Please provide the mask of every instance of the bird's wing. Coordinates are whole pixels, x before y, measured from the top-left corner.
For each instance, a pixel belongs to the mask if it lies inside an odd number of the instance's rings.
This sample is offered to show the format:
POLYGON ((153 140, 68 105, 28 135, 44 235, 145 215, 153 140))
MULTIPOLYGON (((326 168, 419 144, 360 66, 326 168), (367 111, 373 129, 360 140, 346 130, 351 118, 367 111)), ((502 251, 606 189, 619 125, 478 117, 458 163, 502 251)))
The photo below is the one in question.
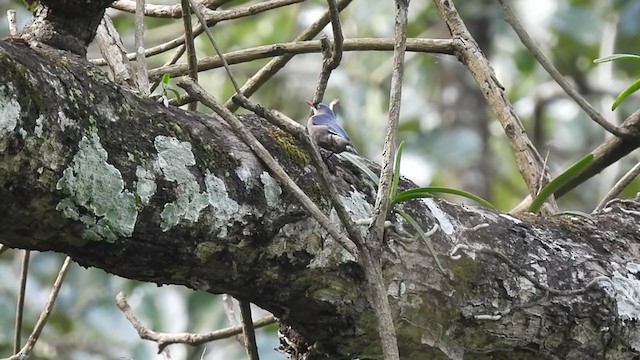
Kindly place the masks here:
POLYGON ((312 123, 315 125, 326 125, 331 133, 342 137, 350 140, 349 136, 346 132, 337 122, 337 121, 333 115, 324 113, 326 114, 319 114, 312 116, 312 123))

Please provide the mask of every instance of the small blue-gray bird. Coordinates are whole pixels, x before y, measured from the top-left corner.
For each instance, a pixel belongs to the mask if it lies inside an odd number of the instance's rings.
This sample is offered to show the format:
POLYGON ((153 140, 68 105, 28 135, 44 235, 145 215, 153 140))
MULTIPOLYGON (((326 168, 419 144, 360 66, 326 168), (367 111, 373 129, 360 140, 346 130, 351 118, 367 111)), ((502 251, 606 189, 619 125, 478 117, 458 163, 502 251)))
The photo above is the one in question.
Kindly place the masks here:
POLYGON ((329 105, 322 103, 314 104, 307 100, 306 102, 312 109, 314 114, 308 119, 307 126, 308 131, 311 137, 316 143, 320 147, 335 153, 340 153, 345 151, 357 154, 346 131, 338 124, 333 108, 338 101, 334 99, 329 105))

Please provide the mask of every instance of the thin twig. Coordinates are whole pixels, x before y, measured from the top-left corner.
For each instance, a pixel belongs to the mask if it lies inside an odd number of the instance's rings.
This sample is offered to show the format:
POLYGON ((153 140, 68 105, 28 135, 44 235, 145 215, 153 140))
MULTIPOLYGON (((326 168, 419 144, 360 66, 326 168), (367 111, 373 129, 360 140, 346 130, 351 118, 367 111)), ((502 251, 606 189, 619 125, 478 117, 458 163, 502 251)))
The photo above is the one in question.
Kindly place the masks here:
POLYGON ((628 138, 633 135, 616 126, 607 121, 560 73, 551 63, 522 26, 512 9, 508 1, 502 0, 498 0, 504 13, 505 19, 512 27, 522 42, 547 72, 558 84, 590 118, 607 131, 619 137, 628 138))
MULTIPOLYGON (((187 57, 187 61, 189 69, 188 76, 192 78, 196 82, 198 81, 197 60, 195 48, 194 43, 194 36, 192 28, 191 19, 191 13, 190 9, 189 0, 181 0, 182 11, 183 15, 182 17, 185 31, 185 42, 187 57)), ((197 102, 191 102, 188 106, 188 111, 195 111, 197 108, 197 102)))
MULTIPOLYGON (((307 210, 333 238, 347 250, 352 256, 357 257, 358 252, 356 247, 353 242, 340 231, 318 207, 290 177, 269 152, 228 108, 224 107, 202 89, 202 87, 188 78, 183 77, 178 80, 177 85, 183 88, 192 96, 198 99, 206 106, 210 108, 226 121, 234 131, 265 164, 269 169, 274 177, 289 191, 298 199, 307 210)), ((204 125, 212 129, 210 122, 205 120, 204 125)))
MULTIPOLYGON (((123 313, 129 322, 131 323, 141 339, 155 341, 158 345, 158 353, 160 353, 169 345, 176 343, 181 343, 196 346, 209 342, 230 337, 242 333, 242 326, 236 326, 201 334, 189 333, 184 333, 172 334, 156 332, 145 327, 134 314, 123 293, 121 292, 116 295, 116 303, 118 307, 123 313)), ((256 320, 253 324, 254 328, 259 328, 277 322, 277 319, 272 315, 256 320)))
POLYGON ((136 69, 135 76, 138 89, 142 94, 148 95, 149 91, 149 82, 148 73, 145 55, 144 38, 144 14, 145 0, 136 0, 136 8, 134 25, 135 31, 136 63, 136 69))
MULTIPOLYGON (((241 93, 240 92, 240 88, 233 75, 229 65, 226 61, 213 36, 211 32, 208 27, 204 28, 206 34, 215 50, 222 62, 224 68, 237 94, 241 93)), ((194 0, 187 0, 191 5, 194 12, 203 27, 206 23, 202 15, 196 5, 194 0)))
POLYGON ((390 93, 389 116, 383 151, 383 162, 373 214, 373 221, 367 239, 367 251, 363 252, 363 263, 369 287, 371 302, 378 321, 378 330, 385 359, 399 359, 399 353, 396 332, 390 308, 386 287, 379 266, 383 240, 384 224, 388 213, 390 190, 392 181, 397 129, 399 122, 403 77, 409 0, 395 0, 396 11, 394 31, 395 35, 392 76, 390 93))
MULTIPOLYGON (((223 54, 228 64, 232 65, 271 57, 292 56, 297 54, 316 53, 323 51, 322 40, 311 40, 309 41, 298 41, 259 46, 230 52, 223 54)), ((438 39, 412 38, 407 40, 406 50, 411 52, 428 53, 435 53, 453 55, 454 51, 452 39, 438 39)), ((394 46, 394 40, 389 38, 357 38, 353 39, 345 39, 343 46, 343 51, 392 51, 394 46)), ((150 78, 155 80, 162 77, 163 73, 169 73, 173 78, 187 74, 189 67, 185 64, 174 65, 158 67, 149 71, 150 78)), ((222 67, 222 62, 219 56, 201 58, 198 63, 198 70, 202 71, 222 67)))
POLYGON ((58 295, 60 289, 66 275, 71 258, 67 256, 64 261, 54 283, 50 294, 46 304, 32 332, 27 341, 20 351, 20 352, 11 356, 6 360, 15 360, 28 358, 44 327, 50 315, 58 295))
POLYGON ((28 276, 28 271, 30 255, 30 250, 24 250, 23 257, 21 265, 20 278, 20 286, 18 294, 17 304, 16 309, 16 316, 14 330, 15 331, 13 353, 17 354, 21 346, 21 337, 23 317, 24 303, 26 289, 26 285, 28 276))
MULTIPOLYGON (((527 186, 529 193, 535 196, 542 178, 545 185, 550 179, 547 169, 543 165, 543 160, 526 133, 525 129, 504 93, 504 89, 497 79, 489 61, 483 54, 477 43, 470 33, 456 9, 453 0, 433 0, 452 34, 457 55, 460 61, 466 65, 477 84, 489 106, 502 126, 512 148, 520 173, 527 186)), ((550 197, 541 211, 544 214, 551 214, 557 212, 557 205, 554 198, 550 197)))
POLYGON ((333 44, 324 37, 320 40, 327 52, 323 51, 324 56, 322 69, 313 99, 313 103, 321 102, 324 96, 330 75, 333 70, 337 68, 341 61, 342 57, 344 37, 342 31, 339 18, 339 11, 335 2, 335 0, 328 0, 329 11, 332 27, 334 39, 333 44))
MULTIPOLYGON (((256 91, 290 61, 294 55, 290 54, 285 54, 271 60, 255 74, 242 86, 241 91, 237 94, 242 94, 242 96, 249 97, 256 91)), ((316 36, 330 21, 330 11, 326 11, 320 18, 306 29, 298 36, 293 41, 301 41, 310 40, 316 36)), ((233 112, 238 109, 238 105, 234 104, 232 99, 229 99, 224 105, 233 112)), ((342 11, 352 0, 341 0, 336 4, 339 11, 342 11)))
POLYGON ((595 213, 603 209, 609 201, 613 200, 616 197, 640 174, 640 162, 638 162, 621 178, 605 196, 600 202, 594 210, 593 213, 595 213))
POLYGON ((250 304, 251 303, 247 301, 239 300, 239 305, 241 313, 241 317, 242 321, 241 323, 244 339, 244 343, 245 349, 250 360, 259 360, 259 359, 252 318, 250 304))
POLYGON ((9 34, 12 36, 18 36, 19 34, 17 26, 16 15, 16 11, 11 9, 7 11, 7 16, 9 28, 9 34))

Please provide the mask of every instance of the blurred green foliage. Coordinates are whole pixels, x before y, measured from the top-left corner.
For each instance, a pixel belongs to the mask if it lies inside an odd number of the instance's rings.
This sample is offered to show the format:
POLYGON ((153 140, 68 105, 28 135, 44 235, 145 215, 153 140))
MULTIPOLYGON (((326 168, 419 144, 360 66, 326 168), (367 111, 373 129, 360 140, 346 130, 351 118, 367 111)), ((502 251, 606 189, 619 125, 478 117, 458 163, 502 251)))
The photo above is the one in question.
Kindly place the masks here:
MULTIPOLYGON (((477 87, 467 70, 455 57, 437 54, 407 54, 399 138, 406 141, 402 173, 415 180, 418 186, 437 185, 467 190, 488 200, 503 211, 523 200, 527 192, 501 128, 487 108, 477 87)), ((174 286, 160 287, 120 278, 95 269, 84 269, 73 265, 48 326, 35 349, 34 359, 151 359, 157 350, 153 344, 140 339, 114 305, 116 292, 125 291, 134 310, 146 325, 159 332, 208 331, 228 326, 219 297, 174 286)), ((640 0, 513 0, 513 5, 528 31, 554 63, 602 113, 617 124, 638 108, 640 96, 633 94, 612 114, 608 108, 617 94, 640 76, 639 62, 616 62, 607 67, 592 64, 595 58, 613 53, 640 53, 640 0)), ((490 61, 524 125, 555 176, 600 144, 607 135, 565 96, 522 45, 502 18, 496 1, 456 1, 460 13, 490 61)), ((361 154, 379 161, 386 125, 392 54, 388 52, 348 53, 330 79, 325 101, 338 97, 341 101, 339 115, 361 154)), ((311 0, 263 13, 246 19, 223 22, 212 28, 217 41, 224 52, 291 40, 326 9, 325 1, 311 0)), ((281 111, 302 122, 310 115, 303 100, 312 98, 322 61, 320 54, 305 54, 296 57, 253 96, 253 100, 281 111)), ((340 15, 345 37, 393 37, 393 1, 360 1, 356 0, 340 15)), ((0 256, 0 356, 10 355, 20 252, 10 250, 0 256)), ((26 303, 24 342, 39 313, 62 259, 59 254, 33 254, 26 303)), ((559 200, 562 210, 591 211, 610 187, 638 158, 633 154, 559 200)), ((413 1, 410 8, 409 36, 447 38, 449 33, 430 2, 413 1)), ((181 35, 181 20, 149 19, 146 24, 148 45, 153 46, 181 35)), ((216 98, 225 101, 234 93, 224 71, 215 69, 200 74, 200 80, 216 98)), ((234 339, 209 344, 204 359, 244 359, 242 347, 234 339)), ((133 49, 133 15, 109 10, 129 49, 133 49)), ((242 84, 264 65, 268 59, 232 66, 236 79, 242 84)), ((262 359, 278 359, 273 326, 260 341, 262 359)), ((177 345, 170 347, 174 359, 200 359, 205 347, 192 348, 177 345)), ((1 15, 11 8, 18 10, 19 27, 24 26, 30 15, 21 1, 0 2, 1 15)), ((199 58, 215 53, 203 36, 195 42, 199 58)), ((170 53, 149 58, 150 67, 158 67, 166 61, 170 53)), ((223 8, 227 9, 255 2, 230 0, 223 8)), ((633 196, 640 188, 637 180, 622 195, 633 196)), ((7 35, 7 20, 0 18, 0 35, 7 35)), ((93 46, 89 58, 100 57, 93 46)), ((330 26, 324 32, 330 36, 330 26)))

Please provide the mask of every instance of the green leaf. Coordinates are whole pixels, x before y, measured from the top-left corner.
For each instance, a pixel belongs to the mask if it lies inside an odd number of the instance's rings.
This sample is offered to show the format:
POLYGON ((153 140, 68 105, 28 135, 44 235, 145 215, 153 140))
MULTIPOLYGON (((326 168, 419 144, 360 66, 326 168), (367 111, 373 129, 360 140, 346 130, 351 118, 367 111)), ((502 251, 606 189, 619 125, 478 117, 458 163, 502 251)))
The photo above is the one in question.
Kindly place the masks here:
POLYGON ((445 193, 462 196, 477 202, 486 207, 496 210, 495 206, 488 201, 478 196, 463 190, 438 186, 427 186, 404 191, 398 194, 394 197, 393 202, 397 203, 418 198, 424 198, 433 196, 436 193, 445 193))
POLYGON ((598 64, 615 60, 622 59, 627 59, 640 60, 640 56, 639 55, 629 54, 614 54, 607 56, 599 58, 598 58, 592 61, 597 64, 598 64))
POLYGON ((172 92, 177 100, 180 100, 180 94, 176 89, 172 88, 170 88, 166 89, 170 92, 172 92))
POLYGON ((612 111, 616 109, 620 103, 626 99, 629 96, 640 89, 640 79, 638 79, 632 84, 619 94, 618 96, 613 103, 611 109, 612 111))
POLYGON ((398 210, 398 213, 417 231, 419 235, 425 243, 427 245, 428 249, 435 261, 437 266, 442 273, 446 275, 446 273, 441 264, 434 249, 430 239, 422 229, 420 225, 408 214, 402 211, 398 210))
POLYGON ((168 73, 164 73, 162 77, 161 83, 162 82, 164 84, 168 84, 170 80, 170 74, 168 73))
POLYGON ((399 181, 400 173, 400 166, 402 154, 405 146, 405 141, 402 141, 398 147, 395 158, 394 163, 394 171, 390 193, 390 198, 393 199, 395 198, 399 181))
POLYGON ((593 161, 594 155, 590 153, 578 161, 543 187, 534 199, 528 209, 529 212, 534 213, 538 212, 546 200, 548 198, 558 189, 572 179, 588 165, 593 161))

